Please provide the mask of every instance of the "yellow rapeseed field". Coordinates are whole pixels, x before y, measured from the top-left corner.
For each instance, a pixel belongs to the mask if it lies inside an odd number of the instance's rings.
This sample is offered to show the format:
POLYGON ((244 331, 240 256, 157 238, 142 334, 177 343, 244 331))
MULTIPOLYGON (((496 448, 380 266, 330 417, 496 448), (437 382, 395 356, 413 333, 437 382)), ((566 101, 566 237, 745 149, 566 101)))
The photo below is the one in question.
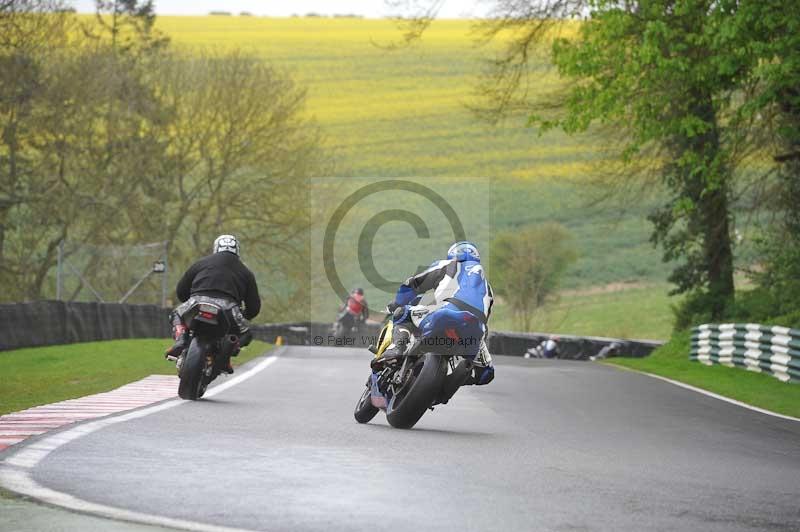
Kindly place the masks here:
MULTIPOLYGON (((337 175, 368 176, 471 176, 536 178, 559 178, 584 175, 591 169, 586 163, 596 156, 591 141, 584 138, 571 139, 555 132, 543 137, 525 126, 524 115, 494 127, 478 120, 466 106, 478 102, 474 90, 485 59, 491 57, 498 43, 478 47, 472 22, 463 20, 436 21, 419 42, 410 47, 386 49, 402 38, 402 32, 393 21, 350 18, 271 18, 231 16, 165 17, 158 18, 158 28, 171 37, 175 46, 214 50, 238 47, 258 54, 308 88, 308 112, 316 118, 324 131, 327 145, 335 151, 337 175)), ((532 94, 545 93, 559 86, 557 75, 542 61, 531 81, 532 94)))

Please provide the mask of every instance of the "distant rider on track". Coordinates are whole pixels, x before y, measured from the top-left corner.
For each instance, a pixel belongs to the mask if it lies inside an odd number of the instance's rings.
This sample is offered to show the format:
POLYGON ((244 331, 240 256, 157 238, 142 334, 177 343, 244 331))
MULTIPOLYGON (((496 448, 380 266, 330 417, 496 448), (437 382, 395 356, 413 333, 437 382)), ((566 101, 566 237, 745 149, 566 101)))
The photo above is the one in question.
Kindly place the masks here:
POLYGON ((494 377, 494 369, 485 342, 488 321, 493 303, 493 294, 480 261, 480 255, 476 246, 472 242, 462 241, 452 245, 448 251, 447 259, 435 262, 426 270, 406 280, 398 290, 393 303, 388 306, 394 321, 392 343, 380 358, 373 359, 371 364, 374 371, 380 371, 385 364, 405 353, 412 335, 418 334, 422 341, 443 331, 448 338, 466 340, 464 356, 474 363, 472 373, 464 384, 487 385, 494 377), (409 306, 418 296, 428 293, 419 302, 431 310, 417 327, 412 323, 409 306), (475 320, 465 321, 462 316, 464 311, 473 315, 475 320))
MULTIPOLYGON (((221 235, 214 240, 212 254, 198 260, 185 273, 177 284, 176 295, 182 303, 170 315, 175 344, 165 352, 165 357, 170 360, 177 360, 190 343, 189 331, 183 320, 183 315, 197 300, 205 300, 221 306, 238 329, 232 332, 240 337, 240 346, 246 346, 253 339, 247 321, 259 315, 261 303, 255 276, 240 259, 240 244, 234 235, 221 235)), ((228 361, 227 373, 233 373, 233 369, 228 361)))
POLYGON ((339 310, 337 317, 337 321, 342 323, 344 330, 348 332, 358 325, 366 321, 369 316, 369 311, 367 302, 362 288, 354 288, 348 296, 339 310))

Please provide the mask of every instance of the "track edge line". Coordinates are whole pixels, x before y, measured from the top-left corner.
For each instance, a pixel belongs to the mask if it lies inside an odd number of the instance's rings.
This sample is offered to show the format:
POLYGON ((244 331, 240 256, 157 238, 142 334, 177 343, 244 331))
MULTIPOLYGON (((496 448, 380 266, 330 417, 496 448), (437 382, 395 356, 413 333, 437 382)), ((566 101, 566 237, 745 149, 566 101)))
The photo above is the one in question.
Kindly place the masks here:
POLYGON ((636 373, 660 380, 691 391, 753 411, 774 417, 791 421, 800 422, 800 418, 795 417, 783 414, 759 407, 719 394, 686 383, 648 372, 632 368, 611 363, 604 363, 604 365, 609 366, 625 371, 636 373))
MULTIPOLYGON (((107 426, 142 417, 183 404, 185 400, 171 399, 147 407, 118 415, 87 420, 68 429, 34 441, 28 444, 22 443, 19 448, 0 461, 0 487, 18 495, 29 498, 36 502, 95 517, 182 530, 195 530, 203 532, 253 532, 246 529, 233 528, 138 512, 92 502, 81 499, 72 495, 45 487, 34 480, 31 475, 34 468, 51 453, 65 444, 101 429, 107 426)), ((210 389, 206 395, 210 397, 251 378, 276 361, 279 356, 286 350, 287 346, 280 346, 268 351, 265 359, 253 366, 245 372, 210 389)))

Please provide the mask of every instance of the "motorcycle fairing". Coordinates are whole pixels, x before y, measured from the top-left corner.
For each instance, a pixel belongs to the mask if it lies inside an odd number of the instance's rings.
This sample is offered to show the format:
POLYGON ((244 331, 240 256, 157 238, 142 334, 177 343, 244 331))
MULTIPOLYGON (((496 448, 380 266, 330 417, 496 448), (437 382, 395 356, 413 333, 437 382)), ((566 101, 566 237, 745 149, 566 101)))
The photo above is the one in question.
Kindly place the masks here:
POLYGON ((479 319, 472 313, 460 310, 448 303, 434 312, 428 314, 423 318, 418 326, 421 332, 422 341, 433 338, 446 338, 454 342, 450 350, 465 358, 474 359, 479 352, 485 332, 485 328, 479 319))

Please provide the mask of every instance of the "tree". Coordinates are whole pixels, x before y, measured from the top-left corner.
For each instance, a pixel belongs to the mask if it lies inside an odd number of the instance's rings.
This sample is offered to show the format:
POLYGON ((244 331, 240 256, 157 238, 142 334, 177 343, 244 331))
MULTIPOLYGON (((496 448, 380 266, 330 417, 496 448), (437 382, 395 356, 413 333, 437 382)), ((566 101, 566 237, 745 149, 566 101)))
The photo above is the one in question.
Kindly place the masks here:
POLYGON ((726 127, 725 113, 730 110, 732 93, 737 89, 738 72, 729 70, 712 51, 727 56, 734 52, 719 45, 715 12, 725 8, 713 0, 646 0, 621 2, 614 0, 496 0, 490 17, 478 25, 485 39, 504 43, 479 87, 486 102, 479 111, 490 120, 521 109, 528 113, 528 123, 545 131, 557 127, 571 134, 582 133, 595 126, 606 126, 620 146, 618 156, 629 168, 640 165, 667 187, 669 200, 649 217, 654 225, 652 240, 663 247, 665 261, 681 261, 669 278, 676 286, 674 293, 692 292, 702 298, 714 319, 723 315, 734 294, 731 196, 733 168, 732 148, 739 136, 735 130, 726 127), (544 42, 553 42, 549 57, 568 84, 552 107, 530 97, 536 82, 530 78, 529 60, 544 42), (571 18, 585 18, 575 32, 557 33, 571 18))
POLYGON ((163 234, 179 265, 208 252, 209 243, 220 232, 234 232, 242 238, 247 258, 259 265, 254 270, 270 277, 270 282, 262 284, 264 293, 272 295, 272 309, 297 314, 304 309, 298 304, 307 288, 308 252, 302 236, 309 223, 305 180, 310 177, 324 175, 331 165, 320 145, 320 135, 316 124, 303 116, 305 91, 259 58, 239 51, 216 54, 165 54, 155 76, 161 103, 169 113, 155 133, 166 142, 165 165, 160 172, 168 186, 165 201, 169 208, 162 213, 163 234))
MULTIPOLYGON (((316 124, 304 116, 305 91, 256 56, 237 52, 206 54, 173 51, 153 27, 152 2, 123 0, 98 3, 99 19, 92 23, 60 11, 56 2, 12 2, 9 10, 0 2, 0 26, 18 33, 0 35, 0 265, 0 298, 7 301, 36 300, 52 294, 53 272, 61 240, 115 249, 162 240, 170 242, 170 265, 174 272, 208 251, 213 237, 222 232, 237 232, 245 243, 245 256, 261 279, 264 295, 272 309, 290 308, 297 314, 304 310, 297 302, 307 288, 308 249, 301 237, 309 222, 304 182, 306 177, 326 175, 329 163, 316 124), (25 10, 16 9, 21 4, 32 6, 25 10)), ((82 274, 103 287, 130 286, 130 276, 95 253, 80 265, 82 274)), ((83 287, 79 283, 67 297, 77 297, 83 287)), ((81 251, 70 245, 68 253, 81 251)))
POLYGON ((724 95, 734 87, 730 76, 720 70, 709 52, 713 47, 712 19, 706 15, 713 7, 711 0, 654 0, 621 4, 602 0, 592 3, 590 19, 582 24, 577 39, 560 38, 554 42, 552 58, 560 73, 573 82, 565 97, 565 116, 552 120, 533 117, 533 122, 546 128, 559 127, 570 133, 585 131, 595 122, 614 123, 624 132, 626 142, 620 154, 625 161, 656 152, 655 172, 670 192, 669 201, 649 217, 654 224, 653 242, 663 246, 665 261, 682 260, 668 279, 677 286, 673 293, 697 291, 706 299, 712 319, 721 319, 734 294, 730 204, 731 188, 730 151, 726 148, 721 116, 727 104, 724 95))
POLYGON ((44 64, 66 44, 71 27, 71 17, 62 12, 63 3, 56 0, 35 0, 23 1, 0 1, 0 285, 7 288, 8 297, 17 297, 25 292, 24 276, 39 277, 33 268, 50 250, 49 242, 41 241, 35 235, 18 231, 21 220, 29 220, 35 225, 41 221, 40 213, 32 206, 49 194, 55 183, 55 178, 41 179, 42 165, 39 126, 41 122, 38 104, 46 92, 44 64), (25 267, 18 261, 18 257, 24 257, 25 267), (30 247, 31 242, 36 244, 35 250, 30 247))
MULTIPOLYGON (((50 42, 50 47, 40 55, 38 63, 38 91, 31 103, 30 128, 35 141, 25 152, 37 165, 24 184, 33 192, 18 209, 14 225, 16 230, 15 287, 25 299, 41 299, 55 261, 59 243, 67 238, 92 244, 104 245, 129 241, 142 227, 140 204, 149 200, 147 182, 153 178, 153 162, 158 160, 159 140, 145 133, 161 115, 146 79, 147 63, 158 48, 151 45, 148 22, 130 20, 137 17, 149 18, 148 12, 134 10, 134 2, 123 2, 113 15, 109 38, 104 38, 99 24, 81 38, 75 28, 81 21, 72 15, 62 15, 71 23, 68 35, 57 44, 52 36, 32 38, 32 43, 50 42), (144 28, 140 31, 116 32, 121 28, 144 28), (137 36, 145 45, 135 46, 137 36)), ((98 257, 94 255, 81 272, 86 276, 95 275, 99 267, 98 257)))
POLYGON ((723 3, 726 15, 720 19, 720 39, 742 51, 736 58, 735 68, 745 74, 748 98, 740 105, 737 116, 738 122, 755 131, 754 136, 761 141, 759 146, 774 162, 760 172, 766 191, 764 195, 766 206, 771 215, 764 227, 760 243, 761 261, 755 275, 758 284, 773 295, 776 315, 800 310, 800 212, 797 207, 800 202, 800 13, 779 0, 734 2, 730 0, 723 3))
POLYGON ((495 236, 491 245, 491 272, 495 291, 511 308, 518 326, 524 331, 529 331, 535 312, 553 298, 557 292, 562 276, 568 267, 577 257, 571 241, 572 237, 566 228, 556 223, 550 223, 519 230, 503 232, 495 236))
POLYGON ((128 53, 147 52, 166 46, 168 42, 167 38, 155 30, 154 26, 156 17, 154 0, 95 0, 96 10, 96 16, 93 24, 84 25, 84 32, 89 36, 96 38, 108 38, 113 50, 120 50, 128 53))

